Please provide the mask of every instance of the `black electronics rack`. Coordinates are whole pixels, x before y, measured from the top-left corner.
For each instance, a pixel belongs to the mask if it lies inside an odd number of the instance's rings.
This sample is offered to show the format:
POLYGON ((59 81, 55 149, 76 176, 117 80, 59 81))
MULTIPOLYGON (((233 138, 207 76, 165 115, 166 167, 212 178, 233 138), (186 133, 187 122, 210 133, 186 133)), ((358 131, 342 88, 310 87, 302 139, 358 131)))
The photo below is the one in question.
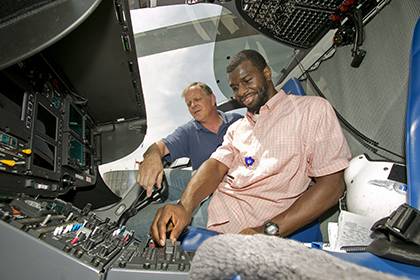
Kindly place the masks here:
POLYGON ((377 5, 376 0, 279 0, 235 0, 236 7, 239 13, 249 24, 262 33, 278 41, 297 48, 307 49, 312 47, 330 30, 337 27, 346 17, 345 12, 356 7, 367 13, 368 9, 363 8, 377 5))

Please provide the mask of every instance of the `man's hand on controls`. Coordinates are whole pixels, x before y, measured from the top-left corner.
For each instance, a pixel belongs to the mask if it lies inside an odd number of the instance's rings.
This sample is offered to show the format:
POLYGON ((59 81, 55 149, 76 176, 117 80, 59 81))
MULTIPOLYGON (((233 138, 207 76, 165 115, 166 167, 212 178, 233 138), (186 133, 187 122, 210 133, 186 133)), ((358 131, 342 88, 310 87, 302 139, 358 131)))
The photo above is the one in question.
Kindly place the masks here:
POLYGON ((139 164, 139 168, 137 180, 138 184, 145 189, 148 197, 152 195, 154 185, 158 187, 156 188, 160 189, 163 177, 163 166, 161 158, 152 156, 146 158, 139 164))
POLYGON ((167 232, 171 231, 170 232, 169 239, 176 241, 184 229, 190 224, 192 217, 192 213, 190 213, 180 204, 168 204, 158 210, 153 221, 150 229, 151 233, 152 239, 160 245, 164 247, 167 236, 167 232))

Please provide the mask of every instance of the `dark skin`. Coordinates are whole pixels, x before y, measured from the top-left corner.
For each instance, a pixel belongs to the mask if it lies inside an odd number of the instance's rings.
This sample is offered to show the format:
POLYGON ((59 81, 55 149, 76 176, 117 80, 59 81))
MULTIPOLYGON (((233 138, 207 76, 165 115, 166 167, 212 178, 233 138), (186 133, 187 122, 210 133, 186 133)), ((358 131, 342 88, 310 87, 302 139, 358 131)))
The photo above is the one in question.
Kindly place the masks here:
MULTIPOLYGON (((303 195, 296 200, 294 204, 285 211, 271 219, 271 221, 279 225, 280 231, 280 236, 285 237, 291 234, 305 225, 315 220, 327 210, 336 204, 339 199, 342 195, 344 191, 343 171, 315 178, 316 183, 303 193, 303 195)), ((243 229, 240 233, 245 234, 250 234, 263 233, 264 231, 263 225, 259 226, 259 227, 243 229)))
POLYGON ((208 159, 200 167, 190 181, 182 195, 180 204, 166 205, 158 210, 152 223, 151 228, 151 233, 153 240, 163 246, 167 237, 166 233, 170 228, 171 230, 169 237, 172 241, 176 241, 179 236, 186 227, 190 224, 192 217, 192 213, 202 200, 215 191, 219 184, 222 180, 229 168, 215 159, 208 159))
MULTIPOLYGON (((228 171, 228 167, 214 159, 209 159, 200 167, 187 186, 182 196, 180 203, 176 205, 168 205, 158 210, 151 227, 152 238, 163 246, 167 237, 168 225, 171 230, 169 237, 174 242, 191 221, 193 212, 202 200, 215 191, 228 171)), ((315 184, 311 187, 300 197, 295 202, 290 208, 274 217, 272 221, 279 225, 281 236, 287 236, 314 220, 327 210, 336 204, 344 191, 343 170, 336 173, 315 178, 315 184)), ((244 61, 235 68, 229 75, 229 83, 237 100, 248 108, 249 112, 258 112, 260 107, 277 93, 271 78, 271 69, 267 66, 261 71, 250 61, 244 61)), ((256 227, 242 229, 241 234, 255 234, 264 232, 263 225, 256 227)))

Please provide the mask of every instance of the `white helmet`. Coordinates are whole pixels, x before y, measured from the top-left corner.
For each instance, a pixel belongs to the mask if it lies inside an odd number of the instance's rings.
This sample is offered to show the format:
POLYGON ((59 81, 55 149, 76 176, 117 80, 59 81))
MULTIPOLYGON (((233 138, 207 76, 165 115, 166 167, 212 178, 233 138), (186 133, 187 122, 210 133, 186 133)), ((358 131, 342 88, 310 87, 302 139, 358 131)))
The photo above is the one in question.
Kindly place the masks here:
POLYGON ((345 171, 344 176, 347 189, 346 200, 348 211, 353 213, 371 217, 378 220, 389 215, 401 205, 407 201, 407 185, 395 179, 390 178, 391 169, 405 168, 405 166, 397 163, 377 161, 369 161, 365 155, 359 155, 351 160, 349 166, 345 171))

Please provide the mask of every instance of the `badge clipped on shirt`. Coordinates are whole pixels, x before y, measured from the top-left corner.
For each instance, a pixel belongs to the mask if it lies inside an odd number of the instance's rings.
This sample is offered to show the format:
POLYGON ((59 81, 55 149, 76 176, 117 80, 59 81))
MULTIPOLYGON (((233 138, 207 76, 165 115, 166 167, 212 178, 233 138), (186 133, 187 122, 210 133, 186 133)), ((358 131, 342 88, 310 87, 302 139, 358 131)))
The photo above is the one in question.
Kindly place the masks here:
POLYGON ((249 157, 245 157, 245 164, 247 167, 251 167, 255 161, 251 156, 247 156, 249 157))

